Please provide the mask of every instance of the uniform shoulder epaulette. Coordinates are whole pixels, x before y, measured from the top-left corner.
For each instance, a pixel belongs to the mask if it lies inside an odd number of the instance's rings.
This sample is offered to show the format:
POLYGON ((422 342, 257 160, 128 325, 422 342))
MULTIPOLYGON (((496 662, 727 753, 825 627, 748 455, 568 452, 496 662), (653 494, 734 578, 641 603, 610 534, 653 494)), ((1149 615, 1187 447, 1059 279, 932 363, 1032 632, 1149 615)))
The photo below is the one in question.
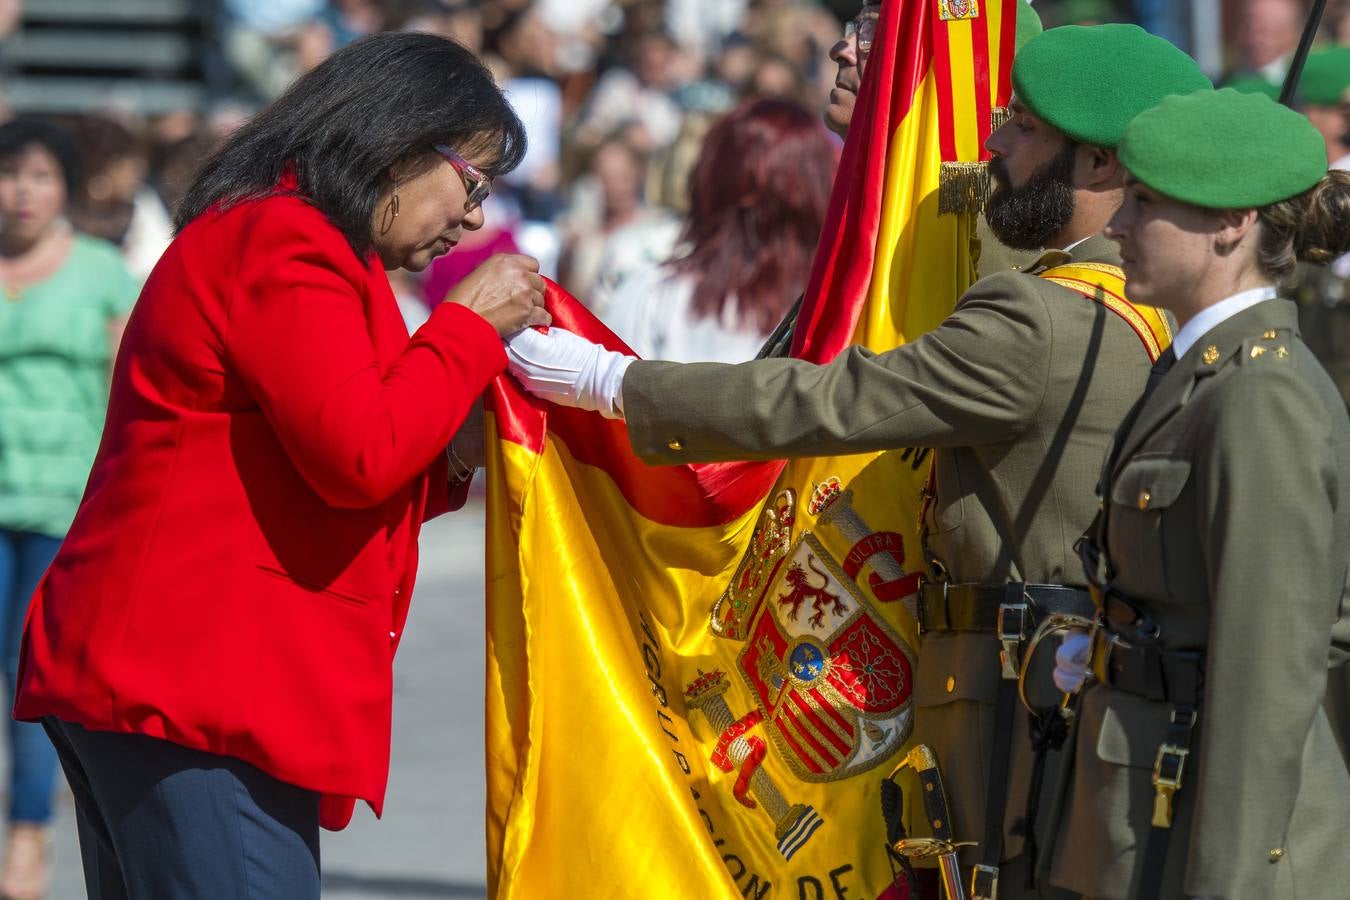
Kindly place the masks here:
POLYGON ((1293 348, 1293 333, 1291 329, 1269 329, 1259 335, 1248 338, 1244 341, 1237 360, 1239 365, 1283 363, 1291 359, 1293 348))
POLYGON ((1038 275, 1044 272, 1072 261, 1072 255, 1062 250, 1052 249, 1046 251, 1032 263, 1022 267, 1013 266, 1012 271, 1019 271, 1025 274, 1038 275))

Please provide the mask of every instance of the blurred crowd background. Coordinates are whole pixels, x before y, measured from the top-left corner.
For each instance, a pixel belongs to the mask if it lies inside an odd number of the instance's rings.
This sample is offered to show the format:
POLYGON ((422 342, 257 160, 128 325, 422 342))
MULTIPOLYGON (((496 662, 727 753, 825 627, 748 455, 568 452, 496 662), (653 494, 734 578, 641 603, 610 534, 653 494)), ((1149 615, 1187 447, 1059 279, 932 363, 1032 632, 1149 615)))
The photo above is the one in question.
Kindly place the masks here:
MULTIPOLYGON (((856 73, 856 43, 841 40, 861 0, 0 0, 0 446, 6 449, 0 481, 0 657, 12 685, 22 612, 72 517, 101 431, 109 368, 128 309, 172 236, 171 219, 197 168, 230 132, 336 49, 373 31, 415 29, 452 37, 481 55, 528 128, 529 150, 521 167, 496 183, 485 207, 486 223, 423 273, 389 273, 405 319, 414 329, 464 276, 495 252, 527 252, 646 358, 736 361, 751 358, 804 288, 848 122, 832 90, 856 73)), ((1044 25, 1132 21, 1183 46, 1220 83, 1277 94, 1307 19, 1310 0, 1036 0, 1044 25)), ((37 899, 47 893, 54 756, 38 726, 11 733, 10 813, 0 872, 0 896, 37 899)), ((1350 0, 1331 0, 1297 103, 1322 131, 1332 166, 1350 169, 1350 0)), ((1350 256, 1329 267, 1302 272, 1293 292, 1302 305, 1303 334, 1350 399, 1350 256)))
MULTIPOLYGON (((0 0, 0 120, 24 112, 58 117, 74 135, 82 156, 81 177, 66 214, 76 229, 118 245, 133 275, 144 279, 170 238, 170 212, 198 164, 224 135, 336 48, 376 30, 419 29, 449 36, 481 53, 529 127, 530 148, 524 164, 495 189, 487 210, 488 225, 422 276, 396 275, 397 291, 410 324, 415 325, 460 277, 492 252, 518 250, 539 257, 544 271, 606 316, 625 280, 691 242, 690 181, 711 124, 746 98, 771 98, 802 108, 818 123, 837 72, 829 53, 860 6, 858 0, 115 0, 0 0)), ((1047 25, 1132 20, 1188 49, 1218 79, 1274 90, 1284 73, 1308 13, 1302 0, 1040 0, 1034 5, 1047 25)), ((706 191, 725 196, 738 176, 762 185, 764 173, 725 171, 751 145, 723 147, 727 160, 706 172, 706 191)), ((1320 37, 1324 44, 1350 44, 1350 0, 1333 0, 1320 37)), ((783 267, 775 287, 798 292, 806 263, 794 258, 783 267)), ((663 323, 648 316, 630 323, 627 336, 641 345, 640 329, 659 336, 663 323)), ((797 209, 806 244, 816 210, 797 209)), ((1343 106, 1328 129, 1340 141, 1345 131, 1343 106)), ((679 356, 679 348, 647 345, 636 349, 679 356)), ((777 119, 771 144, 790 126, 777 119)), ((750 316, 759 327, 769 314, 750 316)))

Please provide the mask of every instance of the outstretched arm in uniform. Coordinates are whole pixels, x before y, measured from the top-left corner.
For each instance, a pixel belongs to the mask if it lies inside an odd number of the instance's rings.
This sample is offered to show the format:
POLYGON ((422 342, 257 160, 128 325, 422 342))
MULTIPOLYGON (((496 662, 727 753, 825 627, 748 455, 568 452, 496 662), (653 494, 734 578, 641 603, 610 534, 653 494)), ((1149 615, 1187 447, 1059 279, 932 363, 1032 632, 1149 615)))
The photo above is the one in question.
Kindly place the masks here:
POLYGON ((570 335, 558 349, 565 367, 580 368, 577 377, 550 375, 550 350, 531 336, 528 347, 508 347, 512 371, 533 391, 556 401, 606 411, 626 419, 635 452, 651 463, 683 463, 863 452, 909 446, 957 446, 1011 439, 1033 420, 1045 388, 1053 336, 1048 309, 1032 276, 1011 272, 984 279, 965 295, 954 313, 938 328, 903 346, 879 354, 854 346, 825 366, 792 359, 768 359, 733 365, 632 361, 598 349, 590 359, 570 335))

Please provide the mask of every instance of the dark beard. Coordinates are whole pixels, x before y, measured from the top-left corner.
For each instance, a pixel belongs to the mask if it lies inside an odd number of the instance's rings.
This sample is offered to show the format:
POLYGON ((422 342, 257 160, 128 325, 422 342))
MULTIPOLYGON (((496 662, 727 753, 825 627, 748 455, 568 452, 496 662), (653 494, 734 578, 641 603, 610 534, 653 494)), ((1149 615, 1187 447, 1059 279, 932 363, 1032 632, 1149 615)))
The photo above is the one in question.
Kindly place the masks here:
POLYGON ((990 174, 997 186, 986 207, 986 219, 993 234, 1007 247, 1020 250, 1035 250, 1044 248, 1050 239, 1068 226, 1075 209, 1072 179, 1077 145, 1070 143, 1053 159, 1037 168, 1025 184, 1017 188, 1011 187, 1005 162, 999 158, 992 159, 989 164, 990 174))

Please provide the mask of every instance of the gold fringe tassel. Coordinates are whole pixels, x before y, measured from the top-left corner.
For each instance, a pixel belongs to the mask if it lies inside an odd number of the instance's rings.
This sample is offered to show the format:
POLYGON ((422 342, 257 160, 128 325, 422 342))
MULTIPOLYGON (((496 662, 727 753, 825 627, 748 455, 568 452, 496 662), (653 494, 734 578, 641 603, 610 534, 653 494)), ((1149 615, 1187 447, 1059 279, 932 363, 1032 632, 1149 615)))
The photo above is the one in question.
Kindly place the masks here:
POLYGON ((990 178, 986 162, 948 162, 941 165, 939 180, 939 214, 957 214, 966 213, 977 214, 982 211, 990 193, 990 178))

